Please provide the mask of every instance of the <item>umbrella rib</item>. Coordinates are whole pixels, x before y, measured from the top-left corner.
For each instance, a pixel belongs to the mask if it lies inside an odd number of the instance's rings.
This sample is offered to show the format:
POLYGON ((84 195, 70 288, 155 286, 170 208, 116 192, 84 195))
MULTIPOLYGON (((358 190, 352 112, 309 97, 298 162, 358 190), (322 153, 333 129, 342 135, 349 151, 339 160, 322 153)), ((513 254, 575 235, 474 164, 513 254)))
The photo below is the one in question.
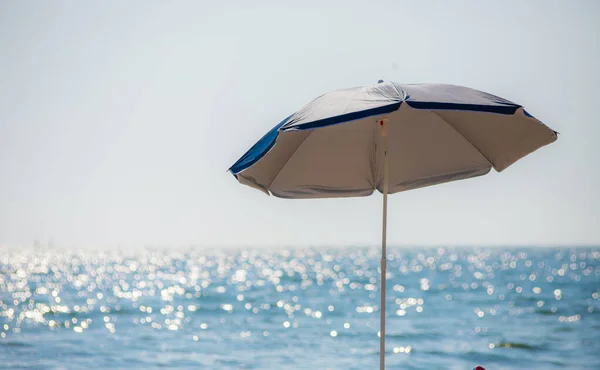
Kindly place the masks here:
POLYGON ((390 83, 394 88, 398 94, 398 97, 401 102, 404 102, 405 101, 403 96, 405 95, 400 93, 400 92, 394 83, 390 82, 390 83))
POLYGON ((465 141, 469 143, 473 148, 479 152, 490 165, 490 166, 495 167, 495 166, 489 158, 472 142, 459 130, 444 118, 438 114, 434 111, 430 111, 438 117, 455 131, 462 137, 463 137, 465 141))
POLYGON ((347 109, 349 105, 353 102, 355 97, 360 93, 364 91, 361 90, 366 90, 366 88, 364 86, 363 88, 357 91, 349 100, 346 104, 343 110, 344 113, 340 114, 342 115, 346 113, 347 113, 347 109))
POLYGON ((314 128, 302 141, 294 151, 288 158, 286 161, 277 173, 276 175, 266 188, 268 192, 271 186, 278 177, 290 160, 296 153, 305 142, 312 134, 314 132, 314 128))
POLYGON ((375 126, 373 130, 372 143, 372 147, 370 163, 371 179, 370 178, 371 183, 370 185, 372 186, 374 191, 377 190, 378 160, 377 151, 378 149, 377 144, 377 140, 379 131, 379 127, 375 126))

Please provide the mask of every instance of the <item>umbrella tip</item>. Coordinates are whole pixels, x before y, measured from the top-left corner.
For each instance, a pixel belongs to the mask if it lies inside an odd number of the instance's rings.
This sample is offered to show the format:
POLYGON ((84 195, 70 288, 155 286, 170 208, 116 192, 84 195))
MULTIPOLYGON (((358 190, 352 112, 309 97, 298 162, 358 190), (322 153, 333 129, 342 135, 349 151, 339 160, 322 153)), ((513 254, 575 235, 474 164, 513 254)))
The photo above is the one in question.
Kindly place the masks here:
POLYGON ((382 83, 385 81, 381 79, 377 81, 379 82, 377 83, 382 83))
POLYGON ((483 367, 479 366, 478 366, 473 370, 485 370, 483 367))

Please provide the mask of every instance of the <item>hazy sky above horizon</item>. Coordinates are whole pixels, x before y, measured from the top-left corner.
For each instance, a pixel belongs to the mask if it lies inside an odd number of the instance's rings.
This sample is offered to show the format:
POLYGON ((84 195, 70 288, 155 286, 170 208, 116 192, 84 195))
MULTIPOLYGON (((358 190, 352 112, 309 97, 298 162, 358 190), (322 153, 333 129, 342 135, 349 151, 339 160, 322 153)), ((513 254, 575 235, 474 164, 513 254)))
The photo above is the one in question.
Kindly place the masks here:
POLYGON ((522 104, 532 114, 560 133, 559 140, 516 163, 502 173, 398 194, 389 197, 389 244, 476 244, 499 245, 600 244, 600 149, 597 143, 600 131, 596 109, 600 82, 599 1, 514 1, 496 2, 466 1, 298 2, 106 1, 0 2, 0 246, 31 245, 34 239, 69 246, 202 245, 378 245, 381 231, 381 196, 330 200, 282 200, 238 184, 226 169, 272 126, 320 94, 333 89, 371 84, 381 79, 403 83, 436 82, 470 86, 522 104))

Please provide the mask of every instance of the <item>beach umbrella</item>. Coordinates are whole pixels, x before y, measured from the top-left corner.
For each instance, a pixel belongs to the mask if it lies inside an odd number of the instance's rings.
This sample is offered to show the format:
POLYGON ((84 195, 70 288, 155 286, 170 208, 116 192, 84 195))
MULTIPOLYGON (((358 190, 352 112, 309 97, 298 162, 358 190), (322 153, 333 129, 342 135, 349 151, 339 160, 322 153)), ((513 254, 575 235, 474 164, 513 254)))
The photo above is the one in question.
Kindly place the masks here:
POLYGON ((466 87, 444 84, 402 84, 380 81, 376 85, 337 90, 321 95, 272 128, 231 167, 230 171, 239 182, 277 197, 294 199, 369 196, 376 190, 383 194, 382 246, 381 254, 380 355, 380 369, 385 369, 385 325, 387 198, 388 194, 487 174, 493 168, 499 173, 521 158, 557 139, 557 133, 532 116, 520 105, 494 95, 466 87))

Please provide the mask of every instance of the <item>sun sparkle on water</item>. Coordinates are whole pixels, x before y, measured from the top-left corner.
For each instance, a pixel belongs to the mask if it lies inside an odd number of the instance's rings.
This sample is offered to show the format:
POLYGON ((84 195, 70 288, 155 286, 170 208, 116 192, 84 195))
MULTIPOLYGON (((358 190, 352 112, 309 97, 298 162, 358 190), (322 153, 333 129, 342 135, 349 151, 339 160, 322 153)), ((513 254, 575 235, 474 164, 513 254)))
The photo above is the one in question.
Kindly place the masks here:
MULTIPOLYGON (((62 341, 125 343, 148 340, 161 342, 164 335, 200 344, 210 349, 192 348, 214 356, 228 348, 237 353, 290 343, 300 347, 322 342, 327 350, 377 354, 379 299, 378 252, 375 248, 350 248, 346 249, 322 249, 224 251, 208 253, 202 251, 74 252, 21 250, 4 252, 0 257, 0 351, 7 350, 2 343, 26 343, 30 338, 44 336, 47 346, 62 341), (220 343, 220 347, 211 347, 211 343, 220 343)), ((560 338, 599 327, 600 251, 592 249, 523 250, 455 249, 440 248, 423 250, 390 250, 388 281, 388 352, 393 355, 423 356, 436 351, 446 353, 494 352, 517 348, 553 348, 552 337, 560 338), (544 338, 529 333, 527 328, 538 327, 544 322, 544 338)), ((581 357, 585 358, 587 348, 581 347, 581 357)), ((162 343, 167 352, 169 344, 162 343)))

